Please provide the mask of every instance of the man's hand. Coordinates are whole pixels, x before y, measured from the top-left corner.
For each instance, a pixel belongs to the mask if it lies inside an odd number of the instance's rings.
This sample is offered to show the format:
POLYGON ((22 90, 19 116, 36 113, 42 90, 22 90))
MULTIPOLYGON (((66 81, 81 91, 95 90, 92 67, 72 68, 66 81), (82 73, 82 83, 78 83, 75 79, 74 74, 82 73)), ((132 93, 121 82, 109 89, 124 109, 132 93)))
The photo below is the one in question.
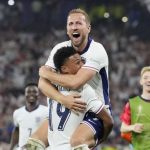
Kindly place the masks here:
POLYGON ((140 123, 137 123, 133 125, 133 129, 132 130, 137 133, 142 133, 144 129, 144 125, 140 123))
POLYGON ((41 66, 39 70, 39 76, 47 79, 47 73, 50 74, 51 72, 55 72, 54 71, 51 67, 44 65, 45 66, 41 66))
MULTIPOLYGON (((70 94, 72 95, 64 96, 62 97, 64 98, 61 98, 60 102, 67 108, 73 111, 77 112, 81 112, 85 111, 86 107, 86 104, 84 100, 80 99, 81 95, 80 97, 79 93, 73 91, 73 93, 71 90, 70 94)), ((47 79, 48 78, 48 74, 53 73, 54 71, 53 69, 47 66, 41 66, 39 70, 39 73, 40 77, 47 79)))
POLYGON ((67 108, 73 111, 78 112, 84 112, 86 108, 86 102, 80 98, 82 96, 78 95, 67 95, 62 101, 61 99, 61 103, 67 108))

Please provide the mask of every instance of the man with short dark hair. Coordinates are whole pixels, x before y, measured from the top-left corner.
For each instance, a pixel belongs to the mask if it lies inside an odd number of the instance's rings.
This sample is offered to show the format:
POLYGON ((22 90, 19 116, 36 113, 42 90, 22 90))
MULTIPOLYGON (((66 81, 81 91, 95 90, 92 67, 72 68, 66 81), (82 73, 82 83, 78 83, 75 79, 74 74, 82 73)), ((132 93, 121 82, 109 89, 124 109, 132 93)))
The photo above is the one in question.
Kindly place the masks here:
POLYGON ((39 94, 39 90, 37 84, 33 83, 30 83, 26 85, 25 90, 25 106, 23 106, 14 111, 13 116, 14 124, 14 128, 11 139, 10 150, 13 150, 17 145, 17 150, 21 150, 22 148, 26 143, 28 139, 35 130, 40 126, 42 122, 48 118, 48 108, 45 106, 39 104, 38 98, 39 94))
MULTIPOLYGON (((81 95, 81 99, 85 101, 87 105, 87 107, 85 111, 81 113, 76 114, 76 113, 70 110, 63 105, 58 102, 54 100, 50 100, 49 103, 49 108, 50 112, 49 119, 49 124, 48 137, 50 148, 52 150, 63 150, 61 149, 68 150, 79 150, 77 149, 89 150, 88 146, 89 143, 78 143, 75 147, 70 145, 70 139, 72 135, 76 130, 81 122, 81 124, 83 124, 87 123, 87 126, 89 126, 89 128, 93 128, 92 131, 94 135, 95 133, 95 140, 106 140, 108 136, 112 129, 113 123, 112 117, 111 116, 107 111, 104 104, 101 102, 93 89, 90 85, 86 84, 85 85, 76 90, 71 90, 71 89, 58 86, 59 91, 64 95, 68 95, 71 93, 78 93, 81 95), (95 121, 90 119, 88 114, 91 114, 96 119, 95 117, 102 120, 99 122, 99 126, 93 122, 95 121), (85 118, 90 121, 89 122, 85 122, 85 118), (101 129, 97 128, 101 125, 101 129), (98 136, 96 133, 98 130, 98 136)), ((83 63, 80 55, 75 51, 73 47, 62 47, 55 53, 54 58, 54 64, 57 70, 62 74, 76 74, 78 71, 83 65, 83 63)))

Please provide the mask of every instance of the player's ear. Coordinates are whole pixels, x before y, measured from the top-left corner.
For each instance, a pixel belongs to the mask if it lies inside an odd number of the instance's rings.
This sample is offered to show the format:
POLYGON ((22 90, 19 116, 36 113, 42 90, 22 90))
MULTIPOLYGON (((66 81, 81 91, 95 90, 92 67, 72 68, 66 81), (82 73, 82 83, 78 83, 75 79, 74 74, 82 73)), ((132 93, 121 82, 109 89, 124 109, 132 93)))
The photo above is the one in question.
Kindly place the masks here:
POLYGON ((88 28, 91 30, 91 26, 90 23, 88 28))
POLYGON ((66 33, 68 36, 68 30, 66 28, 66 33))
POLYGON ((142 87, 142 79, 141 77, 139 82, 142 87))
POLYGON ((66 24, 66 34, 69 35, 68 26, 66 24))
POLYGON ((90 34, 91 29, 91 25, 89 23, 88 28, 90 34))
POLYGON ((62 66, 61 67, 61 72, 65 74, 68 73, 68 68, 64 65, 62 66))

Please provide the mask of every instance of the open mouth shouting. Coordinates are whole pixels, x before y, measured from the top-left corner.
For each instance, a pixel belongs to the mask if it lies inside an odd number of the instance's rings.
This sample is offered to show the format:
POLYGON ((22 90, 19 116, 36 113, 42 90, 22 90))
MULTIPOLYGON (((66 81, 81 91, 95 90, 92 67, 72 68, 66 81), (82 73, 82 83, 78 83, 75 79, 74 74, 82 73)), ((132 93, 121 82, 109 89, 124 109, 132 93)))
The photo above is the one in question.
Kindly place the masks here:
POLYGON ((80 34, 76 32, 75 32, 71 35, 75 38, 81 37, 80 36, 80 34))
POLYGON ((80 45, 81 41, 81 37, 80 33, 76 32, 73 32, 72 35, 72 41, 75 46, 76 46, 80 45))

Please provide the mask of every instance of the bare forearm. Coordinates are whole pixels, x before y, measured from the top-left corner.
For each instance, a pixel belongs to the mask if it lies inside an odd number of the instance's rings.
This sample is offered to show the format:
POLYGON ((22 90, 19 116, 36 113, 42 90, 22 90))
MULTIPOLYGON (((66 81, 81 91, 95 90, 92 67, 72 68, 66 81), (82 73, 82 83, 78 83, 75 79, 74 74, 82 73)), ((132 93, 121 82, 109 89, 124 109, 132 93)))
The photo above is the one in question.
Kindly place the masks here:
POLYGON ((12 133, 10 145, 10 150, 13 150, 16 145, 18 144, 19 138, 19 133, 18 129, 14 129, 13 133, 12 133))
POLYGON ((122 123, 120 130, 122 132, 129 132, 133 131, 133 127, 135 126, 131 125, 128 125, 124 123, 122 123))
POLYGON ((65 87, 72 89, 77 89, 82 86, 93 77, 96 73, 97 72, 92 70, 86 69, 80 69, 77 74, 71 75, 64 74, 66 75, 56 73, 47 68, 48 67, 42 66, 39 71, 39 73, 40 77, 44 78, 50 81, 51 82, 62 86, 65 87))
POLYGON ((64 95, 57 91, 52 85, 49 81, 43 78, 40 78, 39 81, 39 88, 43 93, 46 96, 52 99, 57 101, 58 102, 62 104, 67 108, 72 110, 81 111, 81 112, 85 110, 86 108, 86 103, 84 101, 75 99, 75 98, 79 98, 81 96, 79 95, 64 95))
POLYGON ((133 132, 131 131, 138 133, 139 133, 143 132, 144 128, 144 125, 140 123, 136 123, 131 125, 128 125, 123 122, 121 125, 120 131, 123 132, 133 132))
POLYGON ((41 78, 40 77, 38 86, 42 93, 49 98, 53 99, 61 103, 63 101, 61 101, 64 96, 64 94, 63 96, 60 92, 59 93, 56 89, 50 82, 43 78, 41 78))
POLYGON ((59 74, 52 72, 48 74, 47 75, 47 79, 54 83, 55 83, 63 87, 73 88, 72 87, 74 86, 74 82, 75 80, 74 75, 67 75, 59 74))
POLYGON ((49 72, 49 73, 47 72, 44 77, 45 78, 50 81, 63 87, 69 88, 72 89, 77 89, 81 86, 83 85, 81 79, 82 78, 78 78, 77 75, 73 75, 69 74, 70 75, 65 74, 64 76, 64 74, 60 74, 53 72, 49 72))

